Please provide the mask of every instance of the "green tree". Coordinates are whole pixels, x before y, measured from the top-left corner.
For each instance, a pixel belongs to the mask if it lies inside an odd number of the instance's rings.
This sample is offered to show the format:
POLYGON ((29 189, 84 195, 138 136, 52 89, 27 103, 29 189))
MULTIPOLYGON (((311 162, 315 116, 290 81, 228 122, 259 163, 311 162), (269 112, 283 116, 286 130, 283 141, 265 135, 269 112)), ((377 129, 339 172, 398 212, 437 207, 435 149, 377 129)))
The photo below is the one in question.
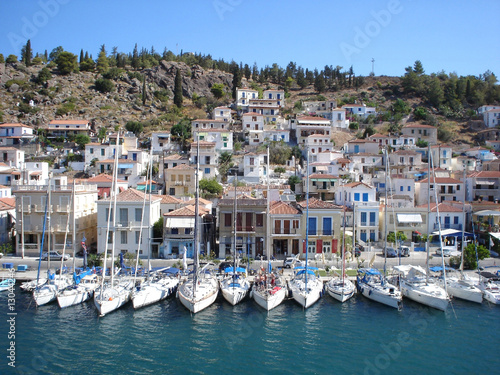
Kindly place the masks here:
POLYGON ((161 217, 154 223, 153 228, 153 239, 157 241, 160 239, 163 241, 163 227, 164 221, 163 217, 161 217))
POLYGON ((277 167, 274 169, 274 173, 280 175, 281 175, 281 174, 286 172, 286 169, 283 167, 277 167))
MULTIPOLYGON (((407 236, 402 231, 398 231, 397 233, 397 237, 398 241, 403 242, 407 240, 407 236)), ((387 242, 391 242, 393 243, 397 242, 395 240, 396 236, 394 232, 393 231, 387 234, 387 242)))
POLYGON ((84 149, 86 144, 90 143, 90 141, 91 141, 89 136, 85 134, 78 134, 75 138, 75 143, 81 148, 79 149, 84 149))
POLYGON ((433 78, 432 78, 428 86, 428 90, 426 96, 430 103, 435 107, 439 107, 444 100, 444 94, 439 78, 435 77, 433 78))
POLYGON ((179 69, 176 70, 174 89, 174 104, 179 108, 183 107, 182 106, 183 101, 182 84, 182 79, 181 74, 179 69))
POLYGON ((105 51, 103 50, 101 50, 101 52, 99 54, 96 65, 97 72, 101 74, 105 73, 109 68, 109 61, 105 51))
POLYGON ((416 146, 420 148, 424 148, 428 147, 428 142, 422 139, 418 139, 416 143, 416 146))
POLYGON ((107 133, 107 129, 104 127, 100 127, 98 131, 97 137, 98 137, 99 142, 103 142, 105 140, 107 133))
POLYGON ((52 78, 52 75, 50 71, 47 67, 45 67, 41 69, 38 74, 36 80, 38 83, 42 84, 46 82, 52 78))
POLYGON ((315 90, 319 93, 325 92, 326 86, 323 74, 321 73, 319 73, 316 77, 314 83, 315 90))
POLYGON ((5 63, 5 59, 3 54, 0 53, 0 63, 5 63))
POLYGON ((176 141, 180 144, 183 150, 187 150, 187 141, 192 137, 191 130, 191 120, 184 118, 171 128, 171 134, 176 141))
POLYGON ((105 78, 99 78, 95 80, 95 89, 100 92, 102 93, 106 93, 114 91, 115 87, 114 83, 110 80, 105 78))
POLYGON ((227 151, 223 151, 219 156, 218 161, 218 168, 221 178, 221 182, 226 183, 227 181, 227 177, 229 169, 233 166, 232 159, 233 154, 227 151))
POLYGON ((95 67, 95 61, 90 58, 85 58, 80 64, 80 70, 83 71, 94 71, 95 67))
POLYGON ((29 39, 28 38, 27 44, 22 47, 21 54, 21 60, 27 67, 31 65, 31 62, 33 55, 31 47, 31 43, 29 39))
POLYGON ((70 52, 62 51, 64 52, 59 53, 55 62, 56 62, 59 73, 63 75, 67 75, 73 72, 77 72, 78 70, 77 56, 73 54, 70 52))
POLYGON ((146 90, 146 79, 144 78, 142 90, 142 103, 144 107, 146 104, 147 95, 146 90))
POLYGON ((64 50, 62 46, 57 46, 59 47, 54 48, 51 52, 48 58, 51 61, 57 62, 56 61, 60 53, 62 53, 64 50))
MULTIPOLYGON (((476 251, 476 247, 473 242, 466 246, 464 254, 464 269, 477 269, 476 251)), ((490 252, 485 246, 481 245, 477 245, 477 259, 482 260, 490 256, 490 252)))
POLYGON ((135 121, 128 121, 125 126, 125 129, 128 131, 133 132, 138 138, 141 133, 142 133, 143 129, 143 125, 141 122, 135 121))
POLYGON ((425 120, 427 117, 428 112, 427 111, 424 107, 418 107, 414 109, 413 114, 415 120, 417 121, 421 120, 425 120))
POLYGON ((294 192, 295 192, 295 185, 301 182, 300 178, 298 176, 294 175, 293 175, 289 177, 288 181, 288 185, 290 185, 290 189, 294 192))
POLYGON ((134 47, 134 48, 131 61, 131 65, 134 70, 137 70, 140 66, 140 62, 138 54, 137 42, 134 47))
POLYGON ((11 54, 7 56, 6 63, 15 63, 19 60, 17 60, 17 56, 12 54, 11 54))
POLYGON ((223 190, 223 188, 221 184, 219 184, 215 178, 212 178, 208 179, 204 178, 199 181, 199 187, 201 191, 205 193, 205 197, 207 194, 213 195, 217 195, 218 196, 222 194, 223 190))
POLYGON ((224 85, 219 83, 216 83, 212 85, 211 89, 210 89, 215 98, 220 99, 225 95, 224 89, 224 85))
MULTIPOLYGON (((231 64, 230 72, 233 74, 232 85, 232 95, 233 99, 236 99, 237 92, 237 88, 241 86, 242 73, 237 64, 233 61, 231 64)), ((219 97, 215 94, 213 95, 217 98, 221 98, 223 96, 219 97)))
POLYGON ((372 125, 368 125, 370 126, 367 126, 363 134, 363 138, 365 139, 375 134, 375 130, 372 125))
POLYGON ((416 60, 414 64, 413 70, 417 75, 421 75, 425 73, 424 72, 423 66, 420 60, 416 60))

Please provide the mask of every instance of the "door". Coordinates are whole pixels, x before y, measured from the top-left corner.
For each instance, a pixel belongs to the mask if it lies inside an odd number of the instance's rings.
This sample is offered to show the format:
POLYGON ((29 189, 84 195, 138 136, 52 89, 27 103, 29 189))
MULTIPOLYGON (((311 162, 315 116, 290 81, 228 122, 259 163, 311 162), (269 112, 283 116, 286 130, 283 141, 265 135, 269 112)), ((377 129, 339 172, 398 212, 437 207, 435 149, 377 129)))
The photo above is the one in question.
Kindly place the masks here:
POLYGON ((338 239, 333 239, 332 244, 332 253, 337 253, 338 249, 338 239))
POLYGON ((290 234, 290 220, 284 220, 284 234, 290 234))
POLYGON ((297 254, 299 253, 299 240, 297 239, 293 239, 292 242, 292 254, 296 255, 297 254))
POLYGON ((450 227, 450 217, 445 217, 444 224, 444 229, 449 229, 450 227))
POLYGON ((322 253, 323 245, 323 240, 319 240, 321 239, 317 240, 316 249, 316 253, 322 253))
POLYGON ((237 231, 242 231, 243 227, 242 229, 242 213, 237 213, 237 221, 236 225, 237 227, 237 231))
POLYGON ((274 233, 277 234, 281 234, 281 220, 275 220, 275 228, 274 233))
POLYGON ((367 235, 366 230, 361 230, 360 237, 360 239, 364 242, 366 242, 367 238, 367 235))
POLYGON ((253 229, 253 214, 251 213, 246 213, 246 223, 247 231, 252 231, 253 229))

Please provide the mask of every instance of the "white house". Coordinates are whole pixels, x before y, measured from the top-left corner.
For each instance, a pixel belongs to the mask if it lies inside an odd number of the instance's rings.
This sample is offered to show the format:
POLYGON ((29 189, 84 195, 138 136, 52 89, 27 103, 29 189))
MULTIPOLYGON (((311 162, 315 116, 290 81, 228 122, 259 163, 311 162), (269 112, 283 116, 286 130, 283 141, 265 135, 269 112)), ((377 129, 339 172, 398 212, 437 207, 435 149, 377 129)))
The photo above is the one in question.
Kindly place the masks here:
POLYGON ((195 134, 195 133, 200 131, 200 132, 214 129, 218 129, 229 130, 229 126, 228 122, 225 121, 220 119, 197 119, 192 121, 192 133, 195 134))
POLYGON ((488 128, 492 128, 497 127, 500 123, 500 107, 495 107, 497 108, 490 109, 484 112, 483 115, 483 120, 485 124, 488 128))
POLYGON ((314 134, 307 137, 304 144, 307 150, 309 150, 309 162, 317 162, 318 154, 324 151, 332 151, 333 147, 333 143, 331 142, 330 135, 314 134))
POLYGON ((349 154, 361 153, 376 154, 379 152, 379 147, 378 143, 371 141, 367 139, 356 139, 347 142, 344 146, 344 153, 349 154))
POLYGON ((151 135, 152 139, 151 144, 152 150, 154 154, 161 154, 164 152, 172 152, 179 151, 181 146, 176 142, 172 142, 171 138, 171 134, 168 132, 153 132, 151 135))
POLYGON ((244 178, 245 182, 250 183, 256 184, 261 182, 261 180, 267 177, 267 154, 263 153, 259 154, 253 153, 248 153, 244 155, 244 161, 243 165, 244 169, 244 178))
POLYGON ((437 202, 440 203, 446 201, 459 201, 464 202, 465 194, 464 184, 462 181, 448 177, 435 177, 431 176, 430 183, 428 178, 415 182, 416 205, 421 205, 428 202, 436 202, 436 195, 437 197, 437 202), (430 197, 428 192, 430 189, 430 197))
POLYGON ((376 108, 372 107, 368 107, 364 104, 359 105, 357 104, 347 104, 342 106, 342 108, 346 111, 349 118, 349 115, 355 115, 361 118, 365 118, 369 116, 370 115, 374 115, 378 112, 376 112, 376 108))
MULTIPOLYGON (((216 177, 218 174, 217 166, 218 154, 215 149, 216 145, 215 142, 199 141, 199 147, 200 151, 199 155, 200 159, 200 169, 204 177, 209 178, 216 177)), ((191 164, 197 164, 197 146, 198 142, 192 142, 190 150, 190 158, 191 164)))
POLYGON ((257 89, 255 90, 248 88, 237 88, 236 106, 240 107, 244 107, 248 108, 249 103, 249 99, 257 99, 259 98, 257 89))
POLYGON ((299 145, 305 145, 307 137, 314 134, 319 134, 330 137, 332 133, 332 129, 331 124, 329 120, 321 117, 311 116, 297 116, 297 118, 291 120, 291 128, 296 130, 296 134, 299 145))
POLYGON ((201 141, 212 142, 215 144, 215 150, 220 153, 223 152, 233 152, 233 134, 231 131, 224 129, 208 129, 206 130, 198 131, 193 138, 201 141))
POLYGON ((444 144, 438 145, 431 146, 431 151, 433 166, 449 170, 453 169, 452 168, 452 157, 453 151, 452 146, 444 144))
POLYGON ((22 144, 23 141, 29 141, 35 138, 34 131, 32 127, 22 124, 16 123, 5 123, 0 125, 0 146, 8 146, 22 144))
POLYGON ((47 131, 47 138, 55 138, 60 137, 67 138, 70 136, 75 136, 81 134, 87 135, 91 135, 92 133, 89 121, 85 120, 77 120, 67 119, 65 120, 53 120, 48 124, 47 131))
POLYGON ((153 225, 160 219, 160 207, 161 197, 153 195, 150 200, 148 196, 144 197, 144 193, 134 189, 129 189, 120 193, 116 197, 116 211, 113 213, 114 197, 110 197, 97 201, 97 235, 98 253, 103 253, 107 246, 109 254, 112 248, 113 232, 115 241, 115 253, 128 253, 136 254, 139 247, 139 256, 146 259, 151 251, 148 247, 149 239, 153 238, 153 225), (109 216, 111 219, 109 238, 106 238, 109 216), (111 226, 114 220, 116 224, 115 227, 111 226), (110 213, 110 201, 112 205, 110 213))
POLYGON ((0 147, 0 161, 12 167, 17 168, 21 168, 24 162, 25 156, 25 151, 14 147, 0 147))
POLYGON ((214 120, 228 122, 228 123, 232 121, 231 110, 231 109, 225 106, 220 106, 213 109, 212 117, 214 120))

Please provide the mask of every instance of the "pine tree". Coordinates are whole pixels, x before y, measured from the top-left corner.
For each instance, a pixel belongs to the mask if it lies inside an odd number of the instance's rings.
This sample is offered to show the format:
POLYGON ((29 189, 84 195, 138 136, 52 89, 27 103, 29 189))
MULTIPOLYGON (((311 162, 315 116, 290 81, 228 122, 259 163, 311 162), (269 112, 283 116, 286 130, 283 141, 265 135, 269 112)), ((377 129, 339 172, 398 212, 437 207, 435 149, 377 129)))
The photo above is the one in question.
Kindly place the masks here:
POLYGON ((108 59, 104 50, 101 50, 98 57, 96 67, 98 72, 101 73, 101 74, 106 72, 109 68, 109 63, 108 59))
POLYGON ((176 72, 174 90, 174 104, 179 108, 183 107, 182 106, 183 101, 182 88, 182 79, 181 74, 179 69, 177 69, 176 72))
POLYGON ((241 86, 241 71, 238 66, 234 61, 231 65, 231 73, 233 74, 232 87, 232 95, 233 99, 236 99, 237 92, 237 88, 241 86))
POLYGON ((315 89, 320 93, 324 92, 326 88, 326 86, 324 78, 322 72, 318 74, 315 80, 314 85, 315 89))
POLYGON ((136 43, 134 48, 132 58, 131 65, 134 70, 136 70, 139 68, 140 64, 140 62, 138 54, 137 43, 136 43))

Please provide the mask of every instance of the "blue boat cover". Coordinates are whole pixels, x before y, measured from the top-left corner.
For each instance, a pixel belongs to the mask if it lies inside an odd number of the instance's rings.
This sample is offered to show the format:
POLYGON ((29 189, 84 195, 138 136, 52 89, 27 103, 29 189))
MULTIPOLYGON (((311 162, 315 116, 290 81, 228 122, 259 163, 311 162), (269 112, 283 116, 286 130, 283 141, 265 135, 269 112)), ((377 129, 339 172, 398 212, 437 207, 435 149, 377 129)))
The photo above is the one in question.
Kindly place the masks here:
MULTIPOLYGON (((305 274, 305 270, 299 270, 301 271, 297 272, 297 275, 300 275, 305 274)), ((308 269, 307 272, 307 273, 311 275, 315 275, 314 272, 308 269)))
MULTIPOLYGON (((237 267, 236 270, 236 272, 242 273, 246 273, 246 269, 241 267, 237 267)), ((233 267, 228 267, 224 269, 224 272, 228 273, 233 272, 233 267)))
POLYGON ((363 268, 358 271, 367 275, 381 275, 380 271, 377 269, 372 268, 368 269, 367 268, 363 268))
POLYGON ((162 272, 169 274, 177 274, 181 271, 178 268, 172 267, 162 272))
POLYGON ((73 274, 73 278, 75 282, 75 284, 79 284, 82 278, 93 273, 93 271, 91 270, 87 270, 89 271, 81 272, 81 273, 77 275, 75 271, 73 274))
MULTIPOLYGON (((312 267, 308 266, 308 268, 307 266, 308 270, 318 270, 318 268, 316 267, 312 267)), ((299 267, 294 267, 294 270, 300 270, 305 269, 305 267, 301 267, 303 266, 299 267)))
MULTIPOLYGON (((443 270, 442 266, 434 266, 429 268, 431 270, 429 271, 436 272, 441 272, 443 270)), ((449 267, 445 267, 446 271, 451 271, 455 269, 449 267)))

